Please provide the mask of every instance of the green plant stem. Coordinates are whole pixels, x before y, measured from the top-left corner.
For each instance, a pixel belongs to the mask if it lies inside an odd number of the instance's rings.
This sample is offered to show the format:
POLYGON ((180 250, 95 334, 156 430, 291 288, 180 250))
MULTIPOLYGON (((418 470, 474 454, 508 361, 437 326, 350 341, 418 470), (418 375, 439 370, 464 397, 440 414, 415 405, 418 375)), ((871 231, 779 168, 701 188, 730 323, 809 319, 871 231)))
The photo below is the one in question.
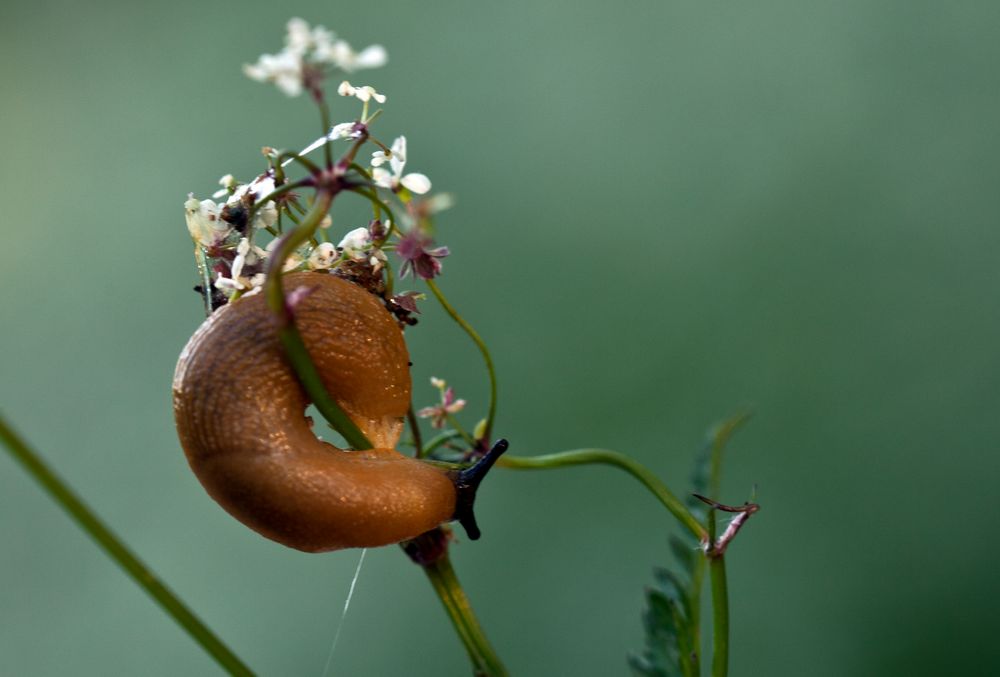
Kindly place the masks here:
POLYGON ((724 554, 709 558, 709 564, 712 592, 713 624, 713 646, 712 677, 726 677, 728 670, 729 634, 728 588, 724 554))
POLYGON ((526 457, 506 455, 497 460, 498 466, 514 469, 546 469, 585 464, 603 464, 620 468, 641 482, 667 509, 679 522, 701 542, 705 541, 707 537, 706 530, 683 504, 656 475, 643 465, 628 456, 615 451, 599 449, 581 449, 533 457, 526 457))
POLYGON ((331 147, 332 141, 329 137, 331 130, 329 107, 328 103, 322 97, 317 97, 317 102, 319 109, 325 142, 324 144, 324 155, 325 165, 328 169, 332 167, 332 151, 331 147))
POLYGON ((124 544, 69 487, 0 417, 0 438, 13 456, 51 497, 97 544, 112 559, 170 615, 225 670, 232 675, 253 675, 252 671, 141 561, 124 544))
POLYGON ((422 457, 428 456, 434 451, 441 446, 456 438, 461 437, 461 435, 458 431, 452 430, 448 430, 439 434, 427 442, 427 443, 422 450, 422 457))
POLYGON ((466 333, 474 342, 482 354, 488 374, 490 387, 490 396, 483 436, 483 440, 488 444, 491 437, 491 433, 496 411, 497 395, 497 384, 495 370, 491 355, 483 340, 473 328, 455 309, 448 301, 437 285, 434 280, 430 279, 425 282, 442 307, 447 313, 466 333))
POLYGON ((285 355, 311 400, 317 409, 337 432, 356 450, 371 449, 372 445, 364 434, 329 394, 294 323, 293 313, 286 303, 284 291, 281 281, 283 265, 288 256, 308 240, 329 209, 333 196, 329 191, 320 191, 312 208, 300 224, 285 234, 280 240, 270 260, 264 292, 267 304, 279 321, 278 335, 285 351, 285 355))
MULTIPOLYGON (((713 628, 713 646, 712 677, 726 677, 728 672, 729 630, 728 589, 724 555, 720 554, 714 554, 710 548, 706 552, 712 591, 713 628)), ((708 516, 708 529, 709 543, 714 544, 716 540, 716 510, 710 509, 708 516)))
POLYGON ((452 567, 449 556, 446 552, 435 562, 421 566, 442 602, 448 615, 468 653, 476 674, 491 677, 500 677, 508 674, 503 664, 490 644, 473 611, 466 595, 452 567))

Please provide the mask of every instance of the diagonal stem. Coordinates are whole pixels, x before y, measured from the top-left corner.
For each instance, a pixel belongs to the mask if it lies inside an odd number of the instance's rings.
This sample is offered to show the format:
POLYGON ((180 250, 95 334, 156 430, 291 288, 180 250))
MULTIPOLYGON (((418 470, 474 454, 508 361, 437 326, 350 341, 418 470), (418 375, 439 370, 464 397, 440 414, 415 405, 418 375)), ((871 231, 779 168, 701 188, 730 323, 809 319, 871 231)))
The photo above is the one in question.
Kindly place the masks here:
POLYGON ((485 343, 472 326, 456 311, 443 294, 433 279, 429 279, 425 282, 442 307, 453 320, 461 327, 477 346, 483 357, 488 374, 490 389, 490 398, 482 440, 476 440, 482 442, 484 447, 488 447, 496 412, 497 394, 497 385, 495 369, 491 355, 485 343))
POLYGON ((333 196, 329 191, 320 191, 313 207, 300 224, 282 236, 270 260, 264 289, 267 305, 279 320, 278 333, 287 358, 300 382, 317 409, 334 428, 355 450, 370 449, 372 445, 365 435, 329 394, 306 348, 304 341, 294 323, 293 313, 286 300, 281 281, 283 265, 288 256, 309 239, 329 209, 333 196))
POLYGON ((42 459, 0 417, 0 438, 13 456, 62 509, 94 540, 97 545, 141 587, 229 674, 242 676, 253 675, 252 671, 128 548, 42 459))
POLYGON ((423 565, 423 569, 442 602, 448 615, 469 655, 476 675, 483 675, 489 677, 501 677, 509 674, 489 642, 472 609, 469 601, 456 575, 447 552, 431 564, 423 565))

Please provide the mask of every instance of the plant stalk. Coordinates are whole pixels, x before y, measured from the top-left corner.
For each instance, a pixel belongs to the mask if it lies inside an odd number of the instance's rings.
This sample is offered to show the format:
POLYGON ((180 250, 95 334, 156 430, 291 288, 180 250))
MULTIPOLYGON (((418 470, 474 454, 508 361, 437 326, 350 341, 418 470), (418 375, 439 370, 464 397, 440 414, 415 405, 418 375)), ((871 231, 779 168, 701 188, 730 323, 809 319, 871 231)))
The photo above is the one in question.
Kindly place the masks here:
POLYGON ((469 601, 452 567, 448 553, 444 552, 442 556, 430 564, 421 565, 424 571, 442 602, 448 615, 469 655, 476 675, 482 675, 486 677, 502 677, 508 674, 506 669, 489 642, 473 611, 469 601))
POLYGON ((288 256, 309 239, 329 209, 333 196, 329 191, 320 191, 312 208, 300 225, 289 231, 282 237, 272 256, 268 269, 264 292, 268 306, 279 320, 278 334, 285 351, 285 355, 299 380, 317 409, 338 433, 356 450, 371 449, 372 445, 365 435, 328 393, 299 333, 294 323, 294 311, 288 307, 281 281, 283 265, 288 256))
POLYGON ((0 415, 0 438, 13 456, 29 474, 96 544, 142 588, 230 675, 249 676, 255 674, 134 554, 126 546, 43 460, 7 424, 0 415))
POLYGON ((713 644, 712 677, 727 677, 728 669, 729 639, 729 623, 728 588, 724 555, 713 552, 713 545, 716 541, 716 512, 713 508, 708 515, 709 547, 706 551, 705 556, 708 560, 708 564, 712 593, 713 627, 713 644))
POLYGON ((713 616, 713 648, 712 677, 726 677, 728 672, 729 638, 729 624, 728 589, 724 555, 718 555, 709 559, 709 567, 711 580, 713 616))

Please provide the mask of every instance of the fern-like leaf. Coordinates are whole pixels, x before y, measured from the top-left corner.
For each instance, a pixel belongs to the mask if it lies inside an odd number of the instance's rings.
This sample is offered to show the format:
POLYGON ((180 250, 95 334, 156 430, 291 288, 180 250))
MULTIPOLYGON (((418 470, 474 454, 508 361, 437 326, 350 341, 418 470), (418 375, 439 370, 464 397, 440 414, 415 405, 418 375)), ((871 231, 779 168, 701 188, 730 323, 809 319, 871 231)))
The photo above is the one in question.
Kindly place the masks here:
MULTIPOLYGON (((687 532, 682 536, 670 536, 669 547, 676 564, 674 572, 660 567, 654 570, 654 584, 645 590, 646 608, 643 614, 646 647, 641 654, 629 654, 628 662, 633 674, 639 677, 697 677, 700 673, 700 609, 701 591, 705 570, 705 559, 696 540, 687 532)), ((691 480, 692 492, 711 496, 718 493, 722 452, 730 437, 750 416, 746 412, 723 421, 712 428, 700 452, 696 455, 691 480)), ((689 509, 703 523, 707 518, 707 505, 689 495, 687 502, 689 509)))

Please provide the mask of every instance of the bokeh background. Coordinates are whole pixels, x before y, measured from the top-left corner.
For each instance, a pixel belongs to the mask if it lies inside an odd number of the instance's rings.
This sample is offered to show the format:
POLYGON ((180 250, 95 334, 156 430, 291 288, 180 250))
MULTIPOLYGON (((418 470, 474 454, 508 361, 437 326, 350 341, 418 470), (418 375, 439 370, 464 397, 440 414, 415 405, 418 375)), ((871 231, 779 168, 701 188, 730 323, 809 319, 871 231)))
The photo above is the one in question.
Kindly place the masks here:
MULTIPOLYGON (((312 107, 241 76, 240 65, 279 47, 290 15, 326 25, 358 47, 381 41, 391 53, 389 67, 358 77, 390 95, 379 135, 408 134, 411 167, 459 200, 439 221, 440 241, 453 249, 441 285, 492 345, 502 383, 498 428, 520 455, 597 445, 630 452, 683 492, 693 455, 710 424, 748 405, 757 415, 731 446, 722 498, 740 503, 756 483, 763 508, 730 551, 734 676, 988 674, 1000 668, 993 626, 998 589, 993 519, 1000 496, 1000 325, 998 205, 1000 4, 926 1, 602 2, 139 3, 6 0, 0 7, 0 235, 0 408, 164 579, 254 668, 267 675, 320 675, 359 553, 307 555, 282 548, 241 527, 210 502, 189 471, 172 430, 170 382, 177 354, 202 317, 181 206, 189 190, 205 197, 221 174, 255 175, 261 146, 300 147, 319 131, 312 107)), ((642 648, 640 612, 653 565, 668 564, 669 517, 634 481, 613 469, 579 468, 537 474, 497 471, 480 496, 481 541, 454 548, 456 567, 491 638, 515 675, 622 675, 627 651, 642 648)), ((0 675, 217 675, 215 664, 87 539, 5 454, 0 459, 0 675)), ((332 675, 462 675, 469 671, 461 648, 423 575, 393 547, 369 552, 333 661, 332 675)), ((485 378, 476 351, 441 314, 430 310, 410 338, 418 404, 434 400, 427 376, 446 376, 471 403, 470 425, 486 397, 485 378)), ((335 118, 356 112, 337 101, 335 118)))

